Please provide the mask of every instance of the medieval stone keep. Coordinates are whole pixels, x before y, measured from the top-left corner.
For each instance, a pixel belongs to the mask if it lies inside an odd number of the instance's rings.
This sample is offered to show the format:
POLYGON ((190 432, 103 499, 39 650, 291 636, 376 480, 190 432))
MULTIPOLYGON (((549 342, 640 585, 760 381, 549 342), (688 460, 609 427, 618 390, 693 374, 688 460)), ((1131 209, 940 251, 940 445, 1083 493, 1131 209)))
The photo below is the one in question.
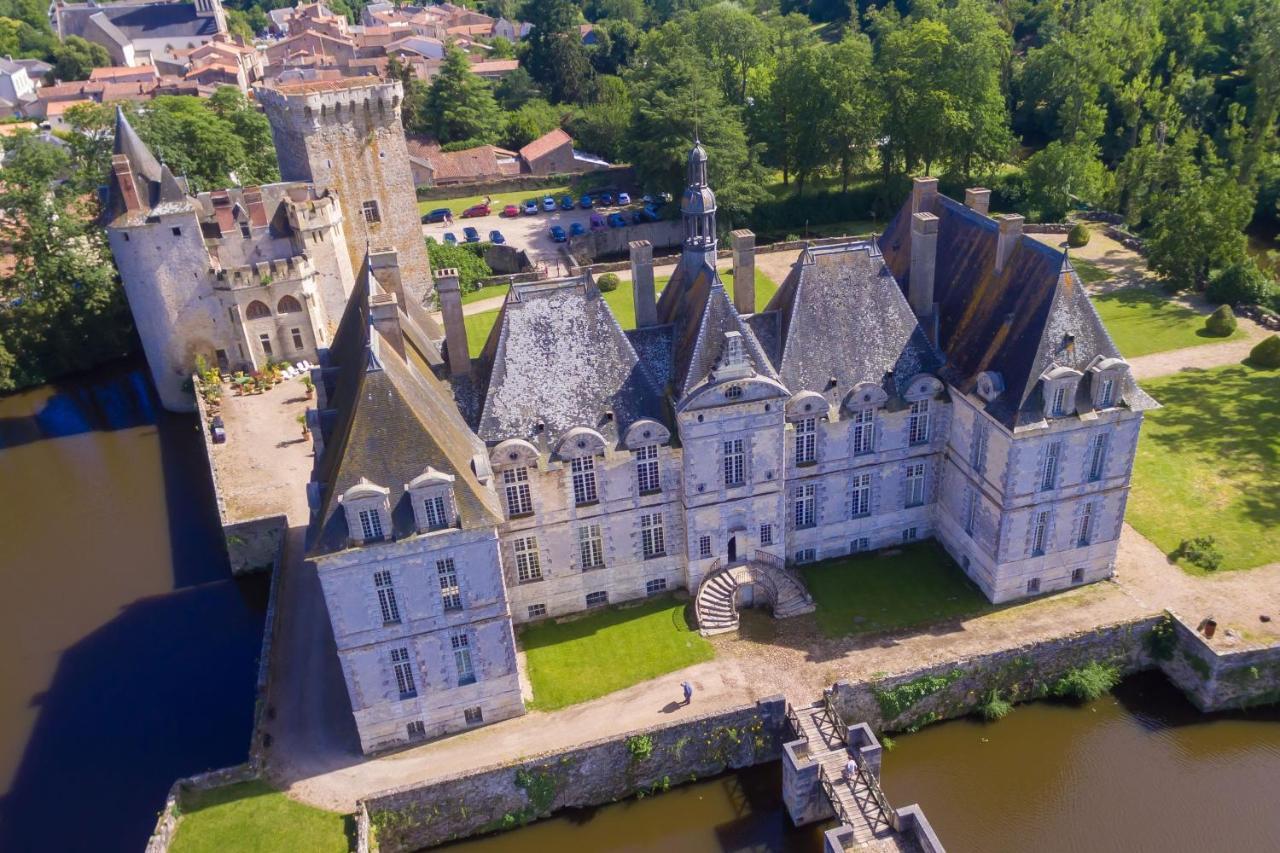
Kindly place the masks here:
MULTIPOLYGON (((522 714, 512 625, 681 589, 689 590, 701 631, 732 630, 741 603, 768 604, 779 618, 814 608, 795 565, 935 536, 990 599, 1000 603, 1110 576, 1143 412, 1155 404, 1134 382, 1065 255, 1022 235, 1020 216, 986 217, 983 191, 972 191, 968 207, 939 194, 934 180, 922 178, 883 236, 805 250, 771 302, 757 310, 747 288, 733 301, 716 271, 716 204, 700 144, 689 154, 682 257, 670 282, 655 301, 650 246, 632 244, 638 329, 623 331, 589 275, 513 286, 479 358, 470 359, 456 272, 437 274, 445 331, 435 336, 404 311, 392 277, 367 260, 317 378, 316 447, 309 553, 319 573, 363 747, 368 751, 522 714)), ((734 232, 735 282, 753 281, 753 236, 734 232)))

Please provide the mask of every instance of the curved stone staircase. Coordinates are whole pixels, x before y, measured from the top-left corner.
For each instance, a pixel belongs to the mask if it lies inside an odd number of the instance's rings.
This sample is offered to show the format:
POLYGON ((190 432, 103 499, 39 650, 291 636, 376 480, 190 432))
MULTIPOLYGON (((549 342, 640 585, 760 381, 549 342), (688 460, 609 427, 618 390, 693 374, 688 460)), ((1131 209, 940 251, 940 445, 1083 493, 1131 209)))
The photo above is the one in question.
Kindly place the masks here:
POLYGON ((762 595, 771 606, 775 618, 787 618, 811 612, 816 608, 807 589, 797 575, 787 570, 781 561, 767 554, 758 554, 756 559, 725 566, 714 566, 699 586, 695 598, 695 614, 700 632, 704 636, 736 630, 740 622, 735 598, 739 587, 753 585, 757 603, 762 595))

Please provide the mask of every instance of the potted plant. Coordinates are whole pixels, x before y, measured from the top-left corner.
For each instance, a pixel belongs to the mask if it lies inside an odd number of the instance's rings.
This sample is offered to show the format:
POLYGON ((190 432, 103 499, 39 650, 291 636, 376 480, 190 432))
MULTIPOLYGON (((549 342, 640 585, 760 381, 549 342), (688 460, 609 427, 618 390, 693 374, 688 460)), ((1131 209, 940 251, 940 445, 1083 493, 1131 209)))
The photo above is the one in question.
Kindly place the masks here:
POLYGON ((312 398, 314 391, 314 382, 309 374, 305 374, 301 377, 301 381, 304 386, 306 392, 306 396, 308 399, 312 398))
POLYGON ((301 427, 303 437, 305 438, 309 436, 309 427, 307 421, 306 413, 299 413, 296 418, 301 427))

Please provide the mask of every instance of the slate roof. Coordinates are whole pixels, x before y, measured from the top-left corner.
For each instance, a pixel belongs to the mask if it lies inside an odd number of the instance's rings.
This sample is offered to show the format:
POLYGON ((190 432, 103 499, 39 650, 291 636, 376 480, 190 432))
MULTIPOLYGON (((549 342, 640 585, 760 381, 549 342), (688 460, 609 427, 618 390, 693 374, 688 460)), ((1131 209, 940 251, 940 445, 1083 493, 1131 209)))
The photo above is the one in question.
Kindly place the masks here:
POLYGON ((768 306, 765 314, 776 314, 783 339, 778 371, 782 381, 793 394, 805 390, 823 393, 834 392, 836 402, 857 385, 866 381, 882 387, 891 397, 902 396, 912 378, 922 372, 936 374, 944 359, 926 336, 873 241, 856 241, 827 247, 807 249, 768 306))
MULTIPOLYGON (((948 362, 940 375, 963 392, 970 393, 982 371, 998 371, 1005 384, 1005 392, 986 406, 987 412, 1011 430, 1043 420, 1039 397, 1040 375, 1054 363, 1083 371, 1097 356, 1120 357, 1074 270, 1068 269, 1060 282, 1064 254, 1024 234, 1018 240, 1001 272, 995 272, 998 223, 941 194, 935 194, 927 212, 939 217, 934 297, 939 307, 938 343, 948 362)), ((905 293, 910 285, 910 223, 912 212, 909 198, 879 241, 886 263, 905 293)), ((1120 398, 1134 409, 1150 408, 1155 403, 1129 378, 1120 398)))
POLYGON ((478 383, 482 390, 476 433, 490 444, 511 438, 550 442, 552 447, 565 432, 575 427, 591 427, 614 441, 638 418, 661 418, 663 407, 658 388, 592 280, 585 276, 554 281, 512 285, 480 358, 478 383))
POLYGON ((313 515, 308 533, 308 556, 316 556, 346 549, 349 536, 344 512, 337 498, 363 478, 390 490, 392 534, 395 539, 416 535, 415 517, 404 487, 429 466, 454 477, 454 496, 463 529, 496 525, 502 516, 496 494, 481 485, 472 468, 472 458, 484 450, 461 419, 446 386, 433 375, 414 366, 418 358, 402 359, 369 323, 368 296, 380 290, 373 280, 366 260, 326 358, 326 387, 332 414, 320 422, 325 448, 315 464, 314 480, 321 484, 320 507, 313 515))
POLYGON ((99 13, 131 40, 173 37, 212 36, 218 32, 217 25, 213 17, 199 17, 193 3, 179 2, 139 3, 138 4, 116 3, 97 5, 69 5, 61 7, 58 13, 63 37, 83 34, 89 25, 89 19, 99 13))
MULTIPOLYGON (((164 165, 157 160, 129 123, 122 109, 117 107, 113 155, 124 155, 129 159, 138 196, 142 203, 151 210, 163 205, 178 207, 191 203, 184 184, 164 165)), ((113 173, 107 185, 107 202, 104 209, 105 221, 110 224, 126 214, 126 207, 113 173)))

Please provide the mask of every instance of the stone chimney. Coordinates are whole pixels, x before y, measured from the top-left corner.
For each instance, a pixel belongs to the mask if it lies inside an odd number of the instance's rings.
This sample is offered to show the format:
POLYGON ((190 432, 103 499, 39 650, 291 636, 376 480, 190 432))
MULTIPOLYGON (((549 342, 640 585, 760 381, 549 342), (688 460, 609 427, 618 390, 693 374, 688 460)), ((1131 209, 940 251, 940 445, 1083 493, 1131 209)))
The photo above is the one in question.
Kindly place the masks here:
POLYGON ((1021 236, 1024 220, 1023 216, 1016 214, 1003 214, 996 217, 999 228, 995 262, 995 273, 1002 272, 1021 236))
POLYGON ((931 213, 923 212, 913 214, 911 222, 910 261, 908 288, 908 298, 912 309, 919 319, 931 318, 934 313, 934 291, 939 219, 931 213))
POLYGON ((630 262, 633 286, 633 297, 637 328, 652 326, 657 324, 655 289, 653 266, 653 250, 650 242, 641 240, 629 242, 630 262))
POLYGON ((965 189, 965 206, 984 216, 989 213, 991 190, 979 187, 965 189))
POLYGON ((739 314, 752 314, 756 312, 754 283, 755 277, 755 261, 754 257, 755 241, 754 233, 746 228, 731 232, 733 263, 734 291, 734 304, 739 314))
POLYGON ((383 291, 395 295, 402 306, 405 302, 398 252, 392 248, 371 249, 368 253, 368 261, 370 271, 381 287, 383 291))
POLYGON ((138 194, 136 184, 133 176, 131 164, 127 156, 122 154, 112 156, 112 170, 122 199, 128 212, 132 213, 141 211, 143 206, 138 194))
POLYGON ((369 298, 369 314, 371 323, 389 346, 403 359, 405 358, 405 347, 403 334, 400 323, 398 301, 395 293, 382 292, 373 294, 369 298))
POLYGON ((929 211, 938 192, 938 179, 928 177, 919 177, 913 179, 912 202, 912 214, 929 211))
POLYGON ((470 375, 471 363, 461 297, 459 274, 457 269, 447 268, 436 271, 435 281, 445 328, 446 355, 451 375, 457 377, 470 375))
POLYGON ((247 211, 251 228, 265 228, 269 224, 260 186, 252 186, 244 188, 243 197, 247 211))

